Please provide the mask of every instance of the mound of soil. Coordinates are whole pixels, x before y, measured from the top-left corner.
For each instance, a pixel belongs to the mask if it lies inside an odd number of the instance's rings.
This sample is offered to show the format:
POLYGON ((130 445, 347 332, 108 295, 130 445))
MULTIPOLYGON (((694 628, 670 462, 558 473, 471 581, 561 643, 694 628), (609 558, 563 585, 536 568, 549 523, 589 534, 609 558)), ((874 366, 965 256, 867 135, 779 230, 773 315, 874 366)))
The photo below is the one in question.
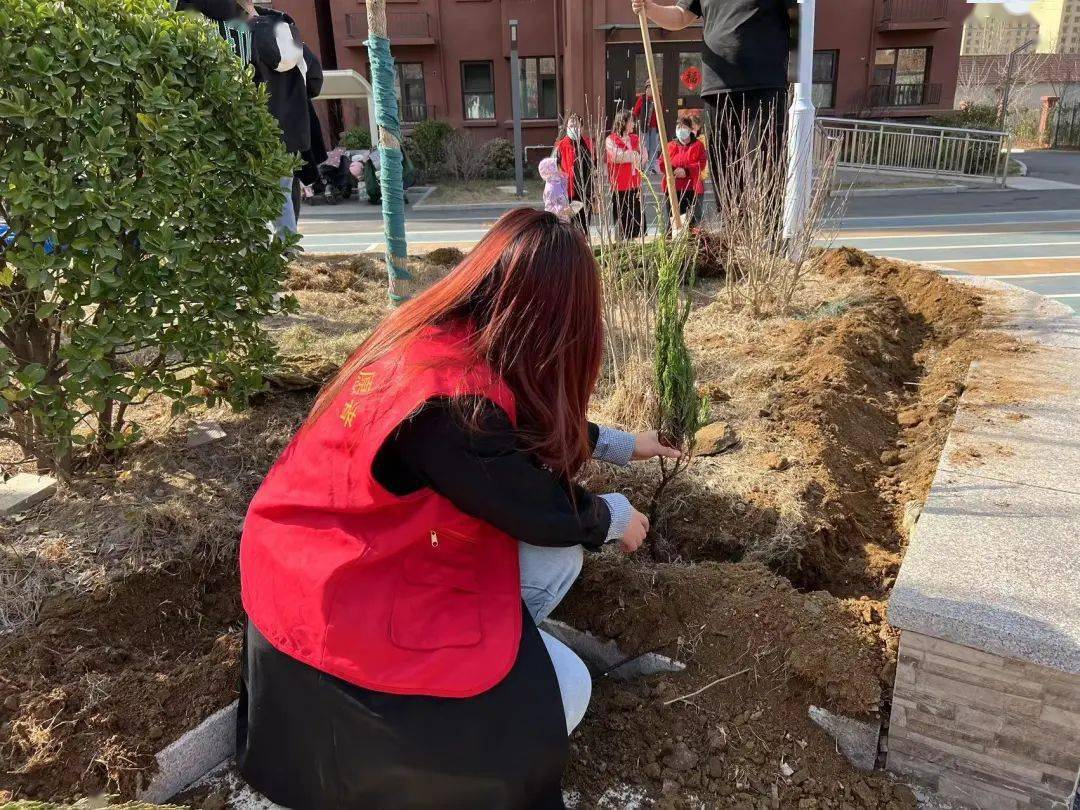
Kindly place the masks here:
MULTIPOLYGON (((908 502, 925 499, 971 358, 983 348, 976 331, 980 320, 979 297, 932 272, 910 265, 876 259, 858 251, 840 250, 826 255, 789 316, 758 319, 731 310, 719 285, 703 282, 686 331, 701 390, 711 401, 712 417, 736 438, 722 455, 698 458, 675 483, 658 528, 666 544, 686 560, 760 560, 802 587, 824 587, 840 595, 884 596, 898 568, 904 543, 903 518, 908 502)), ((628 491, 639 505, 648 503, 658 479, 655 467, 625 471, 602 468, 591 473, 590 484, 597 489, 628 491)))
POLYGON ((108 792, 130 796, 154 773, 154 753, 238 696, 241 612, 235 567, 228 566, 208 577, 187 570, 132 575, 111 588, 80 597, 55 600, 44 609, 38 623, 31 630, 8 637, 0 647, 0 699, 3 721, 0 731, 5 769, 0 800, 28 797, 66 800, 108 792))
POLYGON ((669 806, 737 806, 832 807, 846 800, 867 807, 914 807, 909 792, 879 775, 859 776, 835 750, 833 741, 808 720, 807 706, 814 703, 849 715, 878 710, 891 634, 878 625, 880 606, 857 600, 842 602, 823 592, 803 594, 759 564, 654 565, 612 554, 594 557, 557 616, 576 626, 619 640, 630 655, 657 650, 687 663, 687 672, 622 683, 602 677, 595 682, 592 706, 575 738, 566 786, 591 807, 614 785, 623 785, 669 806))

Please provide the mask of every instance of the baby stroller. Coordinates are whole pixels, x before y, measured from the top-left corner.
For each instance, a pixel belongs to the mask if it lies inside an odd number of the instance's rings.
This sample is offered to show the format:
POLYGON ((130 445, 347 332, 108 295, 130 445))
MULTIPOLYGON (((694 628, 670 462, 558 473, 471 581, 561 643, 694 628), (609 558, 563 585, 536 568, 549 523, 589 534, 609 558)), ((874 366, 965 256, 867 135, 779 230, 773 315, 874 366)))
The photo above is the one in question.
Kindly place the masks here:
POLYGON ((356 181, 349 169, 351 160, 345 150, 339 147, 331 151, 326 160, 318 166, 318 177, 313 185, 314 194, 330 204, 337 204, 343 200, 350 199, 356 186, 356 181))

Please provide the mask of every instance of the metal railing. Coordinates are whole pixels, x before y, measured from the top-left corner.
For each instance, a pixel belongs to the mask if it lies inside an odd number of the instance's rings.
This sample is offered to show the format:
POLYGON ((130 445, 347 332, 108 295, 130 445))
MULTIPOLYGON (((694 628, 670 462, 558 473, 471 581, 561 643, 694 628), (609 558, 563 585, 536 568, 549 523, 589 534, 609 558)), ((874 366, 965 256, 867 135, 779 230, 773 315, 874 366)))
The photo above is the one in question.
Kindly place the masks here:
POLYGON ((413 124, 436 118, 437 116, 437 109, 436 105, 430 105, 422 103, 413 103, 403 104, 399 103, 399 113, 402 123, 405 125, 413 124))
POLYGON ((870 85, 869 90, 869 105, 876 108, 885 107, 908 107, 915 106, 936 105, 940 103, 942 94, 942 85, 939 83, 927 84, 894 84, 870 85))
POLYGON ((940 20, 946 18, 948 7, 948 0, 884 0, 880 21, 897 23, 920 22, 926 22, 940 20))
POLYGON ((838 150, 837 162, 840 166, 870 170, 903 171, 938 176, 989 179, 1004 185, 1008 169, 1008 135, 1003 132, 824 117, 817 119, 817 152, 824 156, 827 145, 838 150))

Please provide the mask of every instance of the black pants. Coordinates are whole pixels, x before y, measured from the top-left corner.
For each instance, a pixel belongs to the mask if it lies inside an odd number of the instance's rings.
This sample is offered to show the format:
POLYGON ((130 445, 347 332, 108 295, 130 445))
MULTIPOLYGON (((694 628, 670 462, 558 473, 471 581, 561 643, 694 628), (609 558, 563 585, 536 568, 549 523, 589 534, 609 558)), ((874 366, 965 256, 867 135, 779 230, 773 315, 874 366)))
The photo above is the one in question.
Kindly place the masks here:
POLYGON ((612 191, 612 209, 619 235, 624 239, 634 239, 640 237, 645 229, 644 211, 642 206, 640 189, 633 189, 626 191, 612 191))
MULTIPOLYGON (((698 218, 699 198, 692 188, 689 188, 677 193, 681 223, 683 227, 697 224, 698 218)), ((670 208, 670 199, 665 193, 665 200, 668 206, 669 220, 669 224, 673 219, 670 208)))
POLYGON ((786 117, 786 90, 782 88, 769 88, 716 94, 704 96, 708 131, 708 152, 714 192, 718 213, 723 210, 722 196, 726 170, 740 154, 740 139, 755 136, 761 127, 770 127, 763 147, 779 151, 783 148, 786 117))
POLYGON ((581 210, 573 217, 573 221, 588 235, 591 216, 590 202, 587 194, 583 199, 579 194, 576 188, 570 198, 571 202, 578 201, 583 203, 581 210))

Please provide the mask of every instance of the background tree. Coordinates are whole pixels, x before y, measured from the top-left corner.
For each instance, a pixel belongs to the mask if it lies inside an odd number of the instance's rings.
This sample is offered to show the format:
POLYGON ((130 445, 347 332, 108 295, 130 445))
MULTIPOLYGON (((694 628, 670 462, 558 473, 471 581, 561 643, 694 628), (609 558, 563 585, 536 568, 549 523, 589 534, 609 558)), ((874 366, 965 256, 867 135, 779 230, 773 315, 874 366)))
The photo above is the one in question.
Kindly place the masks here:
POLYGON ((391 301, 396 303, 410 297, 413 279, 407 268, 407 247, 404 223, 404 193, 402 173, 401 131, 395 87, 394 64, 387 32, 385 0, 368 0, 366 9, 369 35, 367 43, 378 130, 377 139, 380 155, 380 175, 382 210, 387 248, 386 257, 391 301))
POLYGON ((128 423, 129 408, 157 393, 172 398, 174 413, 192 404, 225 400, 239 407, 262 385, 261 374, 275 355, 260 325, 263 318, 283 308, 276 302, 292 242, 274 239, 268 227, 281 208, 280 177, 293 173, 294 161, 286 155, 264 94, 227 46, 200 17, 174 12, 165 0, 4 0, 0 9, 0 213, 10 229, 0 243, 0 437, 16 441, 42 467, 68 471, 76 446, 110 452, 139 435, 128 423))

